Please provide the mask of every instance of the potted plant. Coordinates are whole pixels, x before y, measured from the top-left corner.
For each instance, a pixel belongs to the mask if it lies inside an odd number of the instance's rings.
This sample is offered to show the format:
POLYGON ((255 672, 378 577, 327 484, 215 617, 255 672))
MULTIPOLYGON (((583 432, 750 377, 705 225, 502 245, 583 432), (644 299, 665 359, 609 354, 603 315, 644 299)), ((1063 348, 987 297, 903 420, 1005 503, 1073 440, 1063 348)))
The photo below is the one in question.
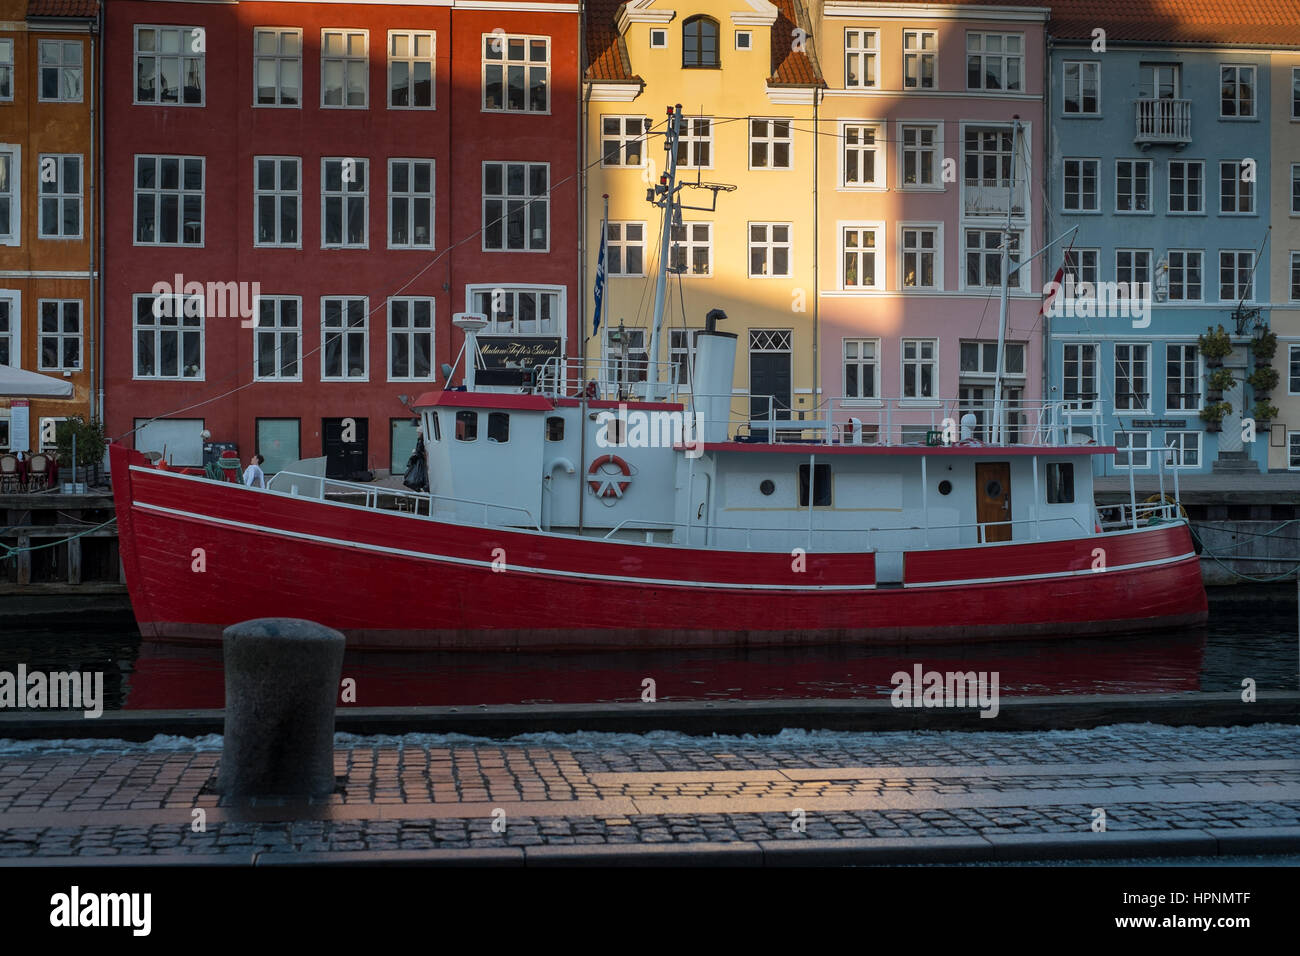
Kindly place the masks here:
POLYGON ((1210 432, 1221 432, 1223 418, 1232 412, 1232 405, 1227 402, 1220 401, 1210 403, 1200 412, 1200 416, 1206 423, 1206 429, 1210 432))
POLYGON ((1280 379, 1279 373, 1271 366, 1257 367, 1247 380, 1254 390, 1256 398, 1261 400, 1267 399, 1272 390, 1277 387, 1280 379))
POLYGON ((1257 432, 1265 432, 1270 429, 1271 421, 1280 411, 1277 407, 1264 400, 1257 400, 1252 409, 1252 414, 1257 432))
POLYGON ((1230 369, 1219 367, 1210 372, 1207 378, 1207 387, 1208 391, 1207 398, 1210 402, 1217 402, 1222 399, 1223 392, 1232 388, 1236 381, 1230 369))
POLYGON ((1268 366, 1276 353, 1278 340, 1276 334, 1271 331, 1265 331, 1251 341, 1250 348, 1257 367, 1268 366))
POLYGON ((1198 337, 1198 348, 1205 359, 1207 367, 1212 368, 1222 367, 1222 360, 1231 353, 1232 349, 1231 339, 1221 324, 1216 328, 1207 328, 1207 332, 1198 337))
MULTIPOLYGON (((72 449, 74 435, 76 439, 76 462, 79 472, 79 479, 93 484, 98 481, 107 443, 102 423, 97 419, 86 420, 81 416, 74 416, 56 424, 56 456, 60 469, 66 469, 67 480, 71 481, 72 449)), ((61 471, 60 480, 65 475, 61 471)))

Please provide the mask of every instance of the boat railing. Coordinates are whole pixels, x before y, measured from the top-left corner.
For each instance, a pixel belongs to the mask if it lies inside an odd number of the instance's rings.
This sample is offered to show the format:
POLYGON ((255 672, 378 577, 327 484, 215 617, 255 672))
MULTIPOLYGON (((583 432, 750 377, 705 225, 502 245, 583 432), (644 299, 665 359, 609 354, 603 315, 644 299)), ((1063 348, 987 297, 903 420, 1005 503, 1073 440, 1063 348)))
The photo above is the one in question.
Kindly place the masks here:
POLYGON ((648 359, 610 355, 603 358, 576 358, 552 357, 536 368, 534 381, 525 387, 525 391, 553 397, 579 397, 584 394, 591 399, 605 401, 639 401, 676 402, 682 400, 682 393, 690 390, 683 380, 681 363, 675 361, 650 363, 648 359), (653 366, 658 381, 652 386, 648 384, 649 372, 653 366))
POLYGON ((728 396, 697 394, 693 396, 696 418, 706 435, 725 433, 731 440, 808 444, 848 444, 878 446, 921 444, 937 446, 973 441, 993 445, 1047 445, 1102 444, 1102 413, 1095 403, 1080 400, 1020 402, 1005 402, 1002 406, 1002 433, 993 433, 993 402, 956 399, 880 398, 830 398, 809 409, 788 408, 772 395, 728 396), (726 419, 710 416, 720 398, 729 399, 726 419), (748 413, 737 414, 735 404, 742 401, 748 405, 748 413))
POLYGON ((490 521, 492 512, 502 512, 522 516, 524 524, 515 526, 541 530, 539 523, 527 508, 475 499, 413 491, 407 489, 354 482, 289 471, 280 471, 269 479, 267 488, 277 492, 324 501, 334 497, 362 495, 362 508, 446 520, 448 511, 460 519, 461 505, 473 510, 482 509, 482 527, 499 527, 502 523, 490 521), (381 498, 390 498, 399 504, 397 508, 387 508, 380 505, 381 498), (450 504, 452 508, 443 508, 442 504, 450 504))

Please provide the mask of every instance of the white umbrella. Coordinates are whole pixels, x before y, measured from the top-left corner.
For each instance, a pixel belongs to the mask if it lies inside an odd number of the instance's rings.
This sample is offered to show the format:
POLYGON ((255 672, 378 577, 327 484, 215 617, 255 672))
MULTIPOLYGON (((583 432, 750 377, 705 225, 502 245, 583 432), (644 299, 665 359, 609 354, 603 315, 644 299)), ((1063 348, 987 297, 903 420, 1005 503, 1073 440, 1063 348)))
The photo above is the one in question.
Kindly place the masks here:
POLYGON ((0 396, 15 397, 49 397, 68 398, 73 394, 72 384, 67 381, 5 365, 0 365, 0 396))

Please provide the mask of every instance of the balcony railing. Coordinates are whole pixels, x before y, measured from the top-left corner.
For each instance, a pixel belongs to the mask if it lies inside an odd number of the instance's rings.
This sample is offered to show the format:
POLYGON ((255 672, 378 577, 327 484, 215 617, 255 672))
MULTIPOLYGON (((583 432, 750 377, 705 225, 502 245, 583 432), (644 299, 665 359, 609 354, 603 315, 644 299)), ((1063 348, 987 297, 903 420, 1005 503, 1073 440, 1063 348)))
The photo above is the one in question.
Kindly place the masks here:
POLYGON ((1135 101, 1135 116, 1136 124, 1135 143, 1143 145, 1162 144, 1186 144, 1191 142, 1191 100, 1159 98, 1140 98, 1135 101))

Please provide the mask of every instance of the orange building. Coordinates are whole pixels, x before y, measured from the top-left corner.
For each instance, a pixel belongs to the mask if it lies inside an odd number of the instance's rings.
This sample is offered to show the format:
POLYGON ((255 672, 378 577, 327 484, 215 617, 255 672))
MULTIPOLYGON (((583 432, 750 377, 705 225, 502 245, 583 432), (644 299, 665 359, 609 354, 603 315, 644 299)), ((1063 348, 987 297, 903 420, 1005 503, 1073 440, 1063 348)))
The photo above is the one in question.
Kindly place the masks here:
POLYGON ((98 0, 0 0, 0 450, 29 451, 52 446, 53 422, 73 415, 94 416, 100 406, 98 321, 99 315, 97 180, 99 122, 97 69, 100 7, 98 0))

